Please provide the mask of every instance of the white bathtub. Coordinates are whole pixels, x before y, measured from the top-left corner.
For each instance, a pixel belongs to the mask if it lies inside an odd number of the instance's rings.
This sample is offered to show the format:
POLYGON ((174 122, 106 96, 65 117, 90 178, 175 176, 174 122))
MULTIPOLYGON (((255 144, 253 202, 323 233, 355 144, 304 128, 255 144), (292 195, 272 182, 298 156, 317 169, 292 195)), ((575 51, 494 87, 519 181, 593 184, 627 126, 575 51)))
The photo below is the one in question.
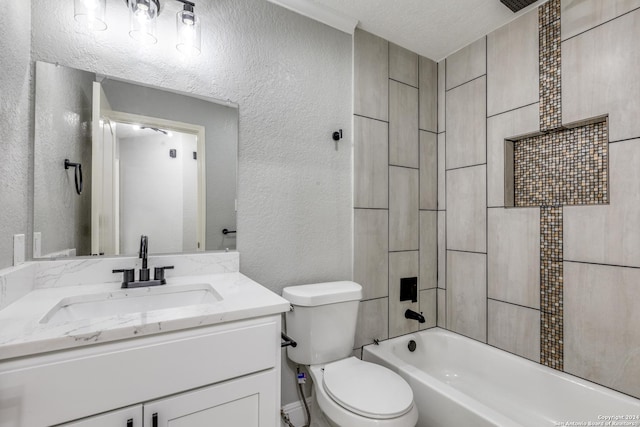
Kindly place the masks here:
POLYGON ((369 345, 364 348, 363 359, 383 365, 400 374, 412 387, 419 412, 418 427, 473 427, 496 426, 504 427, 519 426, 535 427, 552 426, 627 426, 640 427, 640 400, 574 377, 448 331, 436 328, 384 341, 379 345, 369 345), (415 352, 408 351, 408 342, 413 339, 417 345, 415 352))

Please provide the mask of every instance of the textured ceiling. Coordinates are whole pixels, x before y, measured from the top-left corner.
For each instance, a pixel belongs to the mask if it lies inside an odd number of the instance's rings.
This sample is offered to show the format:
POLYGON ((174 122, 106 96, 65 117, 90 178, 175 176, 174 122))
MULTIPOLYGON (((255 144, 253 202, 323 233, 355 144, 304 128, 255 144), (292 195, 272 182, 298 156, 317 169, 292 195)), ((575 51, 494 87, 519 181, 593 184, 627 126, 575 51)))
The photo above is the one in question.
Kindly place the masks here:
POLYGON ((306 0, 326 6, 340 13, 359 20, 358 27, 434 60, 440 60, 472 42, 509 22, 529 10, 538 6, 547 0, 539 0, 516 14, 512 12, 498 0, 306 0))

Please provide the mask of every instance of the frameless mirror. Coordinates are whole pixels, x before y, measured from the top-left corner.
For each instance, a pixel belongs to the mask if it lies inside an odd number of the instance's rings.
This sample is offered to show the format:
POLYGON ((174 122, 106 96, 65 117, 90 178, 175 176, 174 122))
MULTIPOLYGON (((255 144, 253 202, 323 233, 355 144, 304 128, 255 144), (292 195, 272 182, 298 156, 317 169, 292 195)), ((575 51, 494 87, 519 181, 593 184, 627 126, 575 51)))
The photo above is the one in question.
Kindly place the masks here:
POLYGON ((174 253, 210 250, 235 249, 237 172, 238 109, 229 103, 204 99, 114 79, 89 72, 37 61, 36 76, 34 163, 34 258, 51 258, 90 255, 128 255, 137 253, 140 235, 149 236, 149 253, 174 253))

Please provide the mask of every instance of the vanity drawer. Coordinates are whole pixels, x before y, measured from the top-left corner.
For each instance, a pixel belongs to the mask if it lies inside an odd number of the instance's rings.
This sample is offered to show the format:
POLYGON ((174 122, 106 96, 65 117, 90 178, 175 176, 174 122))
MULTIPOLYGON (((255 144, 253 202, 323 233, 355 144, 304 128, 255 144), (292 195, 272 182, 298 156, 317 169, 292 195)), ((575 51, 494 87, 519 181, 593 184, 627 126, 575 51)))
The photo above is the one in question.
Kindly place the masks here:
POLYGON ((266 318, 235 322, 222 325, 144 337, 0 363, 0 426, 34 426, 55 424, 170 395, 275 367, 279 363, 280 323, 279 315, 266 318))

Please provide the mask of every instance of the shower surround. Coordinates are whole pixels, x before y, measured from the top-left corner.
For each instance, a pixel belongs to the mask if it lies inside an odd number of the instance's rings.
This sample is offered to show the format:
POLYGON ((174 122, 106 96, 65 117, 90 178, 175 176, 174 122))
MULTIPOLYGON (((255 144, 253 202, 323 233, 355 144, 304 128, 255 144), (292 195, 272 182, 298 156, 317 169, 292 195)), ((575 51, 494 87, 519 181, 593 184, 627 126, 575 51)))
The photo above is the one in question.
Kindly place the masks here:
POLYGON ((552 0, 439 62, 439 83, 445 79, 438 103, 444 111, 444 123, 438 122, 439 139, 444 140, 444 165, 437 178, 445 184, 439 195, 439 258, 446 257, 447 263, 439 262, 439 326, 555 368, 640 398, 640 351, 640 316, 638 311, 640 268, 640 201, 637 197, 640 157, 640 127, 627 110, 640 114, 640 86, 632 71, 640 65, 640 52, 628 42, 640 35, 640 1, 614 1, 606 7, 596 0, 552 0))

